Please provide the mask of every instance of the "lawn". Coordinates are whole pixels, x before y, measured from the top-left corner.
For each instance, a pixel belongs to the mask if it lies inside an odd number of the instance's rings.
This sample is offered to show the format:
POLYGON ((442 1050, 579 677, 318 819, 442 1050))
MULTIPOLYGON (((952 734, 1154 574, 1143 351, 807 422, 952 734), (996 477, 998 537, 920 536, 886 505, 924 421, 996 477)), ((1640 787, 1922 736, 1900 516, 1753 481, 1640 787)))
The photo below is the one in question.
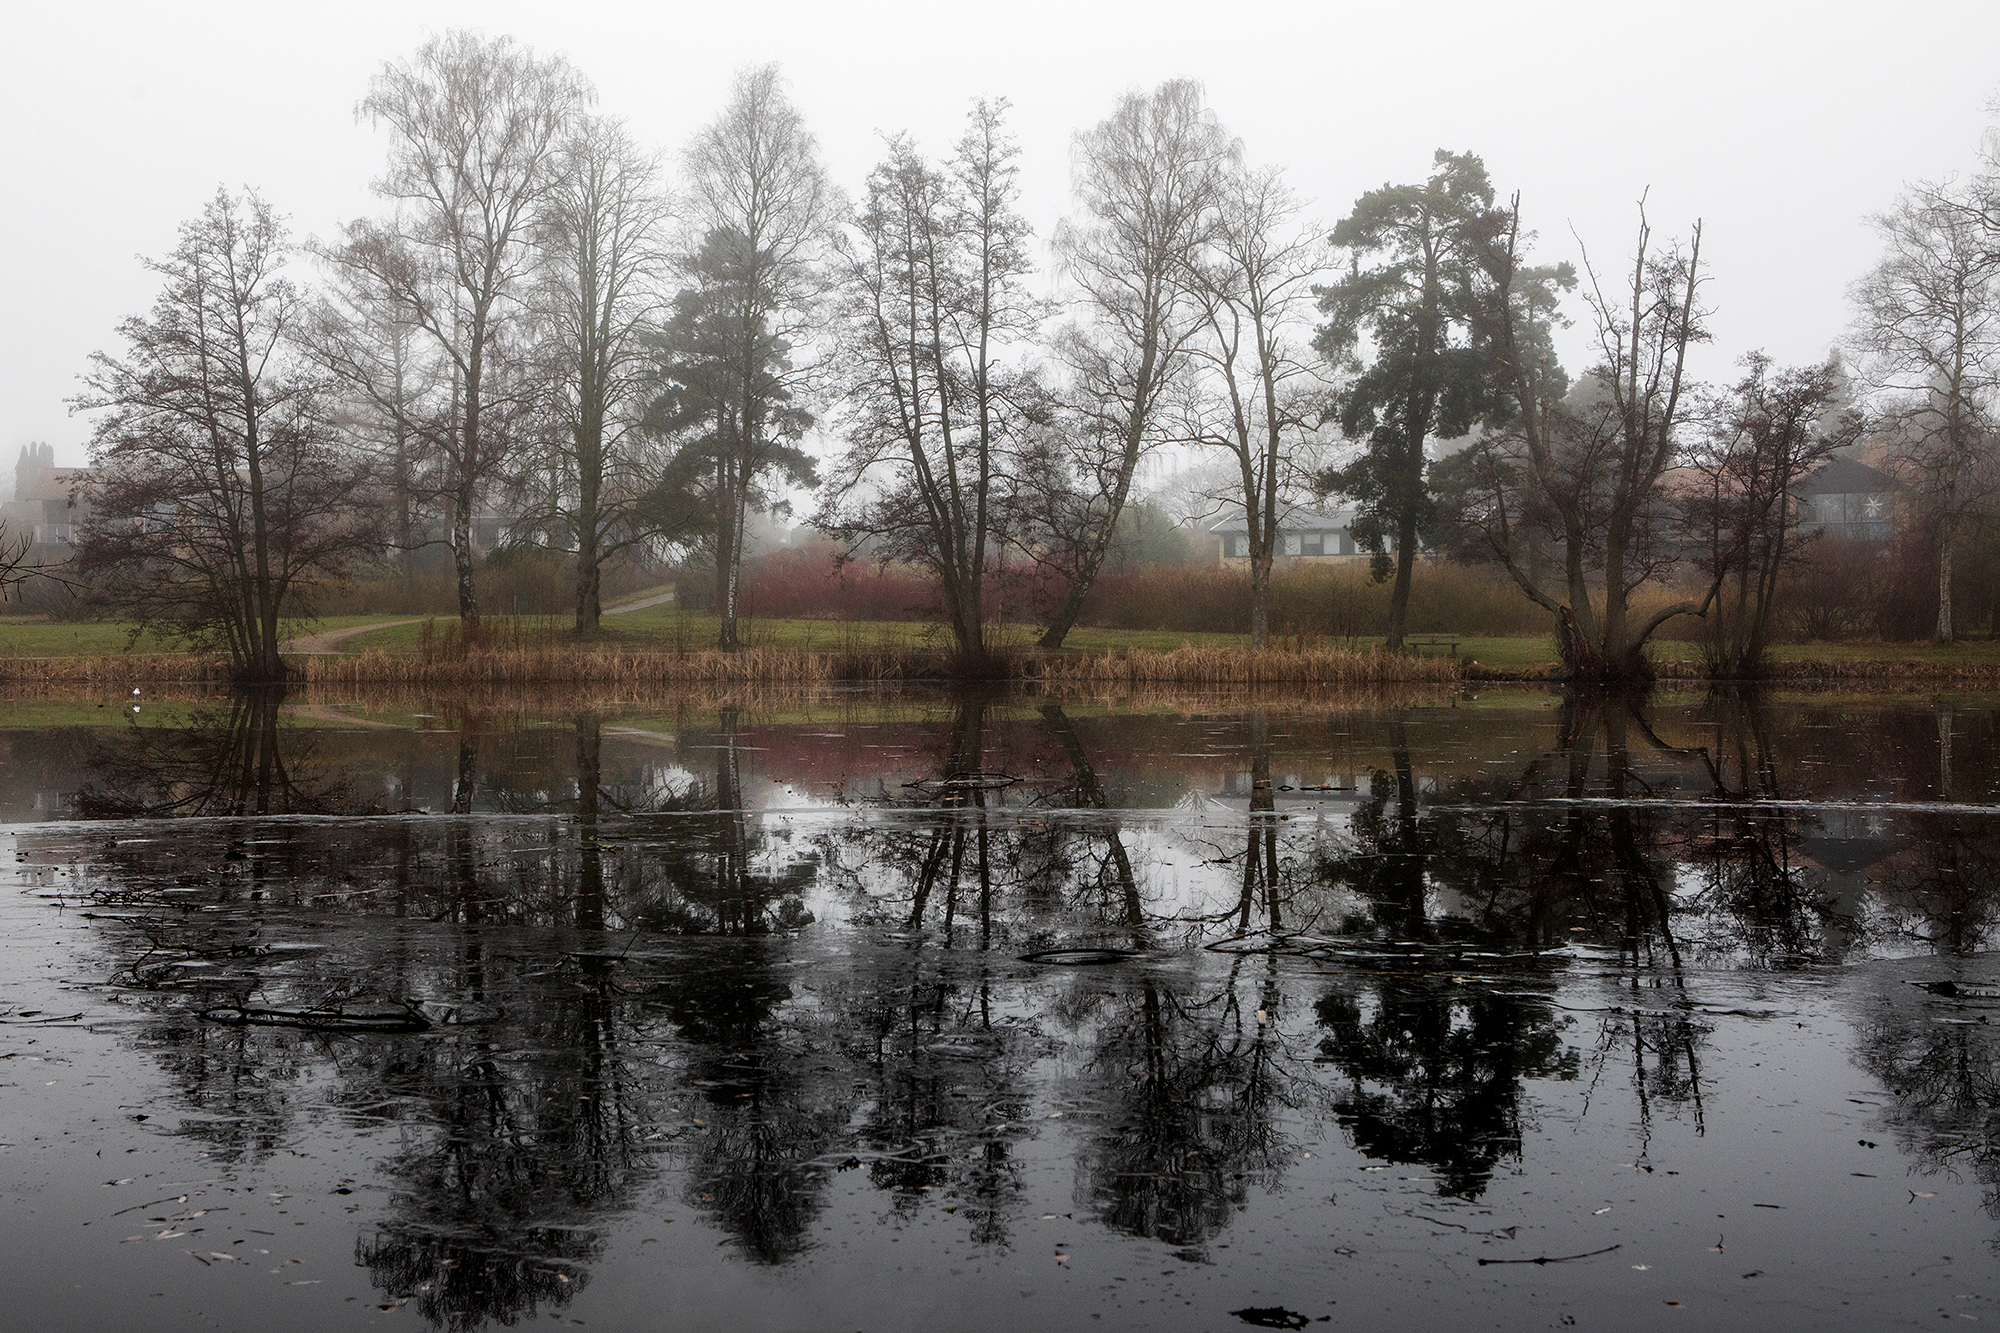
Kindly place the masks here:
MULTIPOLYGON (((40 616, 0 616, 0 656, 39 657, 117 656, 127 652, 156 653, 184 651, 184 643, 149 633, 132 639, 133 624, 121 622, 53 623, 40 616)), ((285 622, 281 627, 283 637, 381 622, 395 617, 379 615, 330 616, 312 623, 285 622)))

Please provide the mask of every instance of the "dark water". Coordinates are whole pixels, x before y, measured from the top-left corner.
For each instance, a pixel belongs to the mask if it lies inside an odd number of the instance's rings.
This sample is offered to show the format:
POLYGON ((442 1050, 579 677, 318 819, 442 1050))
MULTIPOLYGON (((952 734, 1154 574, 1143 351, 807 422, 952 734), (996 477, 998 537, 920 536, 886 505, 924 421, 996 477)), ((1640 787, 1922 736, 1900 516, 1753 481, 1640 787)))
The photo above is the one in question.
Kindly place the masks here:
POLYGON ((1 704, 0 766, 10 892, 0 895, 0 1145, 8 1328, 485 1327, 549 1321, 612 1329, 1417 1328, 1888 1327, 2000 1316, 2000 965, 2000 769, 1996 701, 1662 696, 1645 705, 1504 692, 1473 699, 1106 702, 837 696, 740 706, 223 700, 134 711, 125 700, 1 704))

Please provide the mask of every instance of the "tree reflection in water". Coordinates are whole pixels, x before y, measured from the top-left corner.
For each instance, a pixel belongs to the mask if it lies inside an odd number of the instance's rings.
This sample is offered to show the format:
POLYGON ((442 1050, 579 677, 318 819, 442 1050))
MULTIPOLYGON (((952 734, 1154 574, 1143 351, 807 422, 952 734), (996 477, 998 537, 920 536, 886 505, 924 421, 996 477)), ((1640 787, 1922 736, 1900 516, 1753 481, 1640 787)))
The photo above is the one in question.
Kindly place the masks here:
MULTIPOLYGON (((1989 822, 1943 812, 1899 816, 1915 834, 1845 881, 1822 813, 1800 808, 1787 738, 1754 697, 1716 696, 1680 734, 1628 700, 1577 695, 1560 701, 1555 741, 1506 765, 1445 765, 1411 713, 1370 721, 1380 760, 1354 804, 1280 805, 1272 777, 1284 724, 1246 707, 1249 798, 1185 821, 1125 815, 1100 719, 971 696, 926 724, 925 769, 882 782, 883 799, 793 821, 757 810, 743 765, 759 730, 733 708, 676 720, 670 759, 630 760, 589 709, 556 728, 510 730, 495 712, 455 714, 449 814, 372 820, 260 820, 367 808, 313 759, 311 732, 276 725, 277 701, 234 703, 199 733, 113 736, 79 810, 247 816, 218 853, 211 826, 92 846, 85 857, 133 952, 120 976, 153 1016, 140 1040, 169 1074, 206 1147, 239 1164, 280 1150, 316 1114, 396 1129, 398 1148, 378 1165, 391 1199, 357 1247, 379 1287, 455 1331, 561 1306, 588 1278, 612 1225, 663 1179, 753 1263, 789 1263, 823 1230, 833 1175, 860 1170, 899 1216, 946 1197, 976 1245, 1010 1245, 1029 1186, 1023 1147, 1059 1103, 1074 1134, 1074 1202, 1111 1229, 1201 1258, 1257 1190, 1277 1186, 1300 1127, 1331 1120, 1367 1158, 1428 1167, 1445 1196, 1478 1198, 1530 1135, 1541 1080, 1627 1084, 1643 1156, 1656 1116, 1704 1122, 1706 1028, 1689 970, 1718 961, 1771 969, 1839 959, 1887 933, 1949 955, 1977 950, 2000 918, 2000 849, 1989 822), (416 996, 437 1025, 421 1037, 386 1039, 218 1027, 190 1017, 204 1004, 309 1005, 416 996), (1617 990, 1588 1038, 1553 997, 1580 959, 1617 990), (1018 955, 1087 946, 1142 951, 1147 961, 1109 970, 1044 967, 1018 955), (328 947, 285 956, 260 951, 301 921, 328 947), (1032 752, 1040 778, 988 772, 1032 752), (1235 956, 1172 956, 1197 941, 1235 956)), ((1915 990, 1874 1017, 1863 1062, 1903 1093, 1897 1114, 1920 1161, 1970 1167, 2000 1192, 1996 1061, 1979 1028, 1923 1022, 1915 990)))

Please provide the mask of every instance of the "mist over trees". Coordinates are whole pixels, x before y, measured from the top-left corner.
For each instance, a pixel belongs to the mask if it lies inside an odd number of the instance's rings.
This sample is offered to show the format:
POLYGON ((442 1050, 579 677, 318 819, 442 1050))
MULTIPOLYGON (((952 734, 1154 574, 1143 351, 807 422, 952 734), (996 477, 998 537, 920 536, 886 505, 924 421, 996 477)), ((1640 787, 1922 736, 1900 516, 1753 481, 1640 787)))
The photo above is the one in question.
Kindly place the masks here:
POLYGON ((810 495, 813 526, 852 556, 922 576, 965 671, 981 672, 1030 625, 1042 648, 1061 648, 1104 575, 1145 551, 1187 550, 1186 530, 1133 545, 1170 508, 1189 526, 1241 522, 1221 570, 1240 570, 1252 646, 1272 644, 1272 579, 1297 562, 1296 514, 1333 505, 1387 596, 1387 647, 1405 645, 1414 599, 1446 558, 1491 566, 1546 618, 1572 676, 1643 677, 1648 643, 1664 631, 1700 637, 1720 670, 1755 674, 1792 586, 1813 569, 1885 570, 1800 527, 1796 486, 1831 456, 1862 457, 1896 478, 1895 569, 1924 559, 1936 579, 1936 638, 1954 637, 1954 571, 1985 558, 2000 481, 2000 161, 1962 182, 1915 184, 1876 221, 1884 259, 1851 289, 1856 318, 1840 356, 1792 368, 1752 351, 1735 386, 1697 385, 1688 352, 1712 336, 1701 224, 1663 241, 1643 213, 1628 249, 1575 270, 1535 261, 1532 201, 1504 201, 1475 153, 1440 148, 1427 172, 1365 192, 1332 223, 1247 152, 1189 79, 1125 93, 1073 140, 1073 212, 1042 232, 1022 213, 1005 99, 971 100, 963 136, 939 157, 892 129, 877 167, 845 196, 775 66, 744 69, 715 117, 670 157, 639 143, 565 60, 457 30, 381 67, 355 111, 389 138, 375 215, 351 221, 285 278, 283 224, 255 194, 220 194, 164 261, 161 305, 121 327, 126 353, 98 357, 78 405, 96 412, 91 519, 76 567, 107 609, 229 647, 244 672, 278 677, 280 622, 311 612, 315 589, 356 573, 410 580, 429 554, 449 553, 453 599, 467 641, 481 633, 481 566, 528 553, 565 572, 577 636, 600 634, 605 571, 624 559, 713 570, 718 647, 738 646, 750 531, 810 495), (1560 364, 1572 320, 1591 335, 1584 365, 1560 364))

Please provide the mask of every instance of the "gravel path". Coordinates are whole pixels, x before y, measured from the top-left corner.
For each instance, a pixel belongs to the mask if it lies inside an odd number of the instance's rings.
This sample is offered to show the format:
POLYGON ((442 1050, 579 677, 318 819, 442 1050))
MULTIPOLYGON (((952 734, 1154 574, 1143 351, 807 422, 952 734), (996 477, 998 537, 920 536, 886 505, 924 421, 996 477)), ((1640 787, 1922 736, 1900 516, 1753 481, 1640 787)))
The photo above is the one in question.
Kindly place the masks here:
MULTIPOLYGON (((379 629, 421 622, 426 617, 413 617, 404 619, 380 622, 328 631, 286 640, 280 647, 280 652, 287 655, 333 654, 340 651, 343 644, 354 637, 379 629)), ((673 591, 607 608, 601 614, 614 615, 637 611, 672 602, 675 596, 673 591)))

